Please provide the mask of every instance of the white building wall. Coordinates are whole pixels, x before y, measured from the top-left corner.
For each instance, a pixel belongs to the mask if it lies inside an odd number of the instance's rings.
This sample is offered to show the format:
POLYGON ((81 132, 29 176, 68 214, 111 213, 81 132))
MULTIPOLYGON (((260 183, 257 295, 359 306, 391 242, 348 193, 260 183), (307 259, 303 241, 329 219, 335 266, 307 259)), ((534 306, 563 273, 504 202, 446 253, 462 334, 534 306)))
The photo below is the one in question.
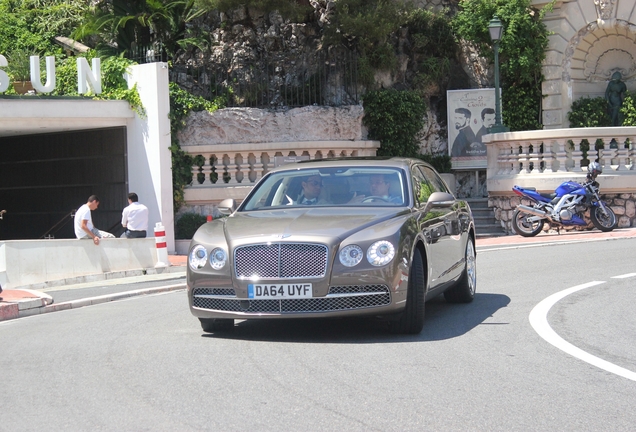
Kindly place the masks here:
POLYGON ((169 253, 175 252, 174 232, 174 221, 171 158, 170 146, 171 138, 169 116, 169 90, 168 67, 166 63, 150 63, 131 67, 128 82, 131 88, 136 84, 146 114, 144 118, 136 114, 127 124, 128 174, 129 191, 139 194, 139 201, 149 208, 149 236, 154 235, 154 227, 157 222, 161 222, 165 228, 167 245, 169 253))

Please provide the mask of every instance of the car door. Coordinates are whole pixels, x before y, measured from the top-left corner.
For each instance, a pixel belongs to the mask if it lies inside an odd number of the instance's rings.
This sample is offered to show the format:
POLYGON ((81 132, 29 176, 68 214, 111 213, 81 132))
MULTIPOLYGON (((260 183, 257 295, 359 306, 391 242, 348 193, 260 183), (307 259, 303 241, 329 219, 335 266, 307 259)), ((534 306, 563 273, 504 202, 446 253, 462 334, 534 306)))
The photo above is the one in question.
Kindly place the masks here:
POLYGON ((415 165, 412 170, 412 179, 414 190, 414 197, 418 214, 419 229, 423 234, 428 244, 429 253, 428 257, 431 268, 431 288, 434 288, 451 280, 454 275, 451 270, 458 260, 457 243, 457 217, 452 204, 431 208, 427 206, 428 197, 435 192, 448 192, 446 186, 433 169, 425 165, 415 165))

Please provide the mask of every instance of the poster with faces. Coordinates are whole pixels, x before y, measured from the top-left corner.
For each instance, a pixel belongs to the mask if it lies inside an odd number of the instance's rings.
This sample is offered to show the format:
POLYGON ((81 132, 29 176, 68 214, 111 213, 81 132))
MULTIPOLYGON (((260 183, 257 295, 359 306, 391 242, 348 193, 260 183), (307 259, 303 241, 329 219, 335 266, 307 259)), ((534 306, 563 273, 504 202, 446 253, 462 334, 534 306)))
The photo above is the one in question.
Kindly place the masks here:
POLYGON ((487 167, 486 146, 482 141, 483 136, 488 134, 488 129, 495 124, 495 89, 472 89, 447 91, 448 137, 448 147, 453 169, 482 169, 487 167))

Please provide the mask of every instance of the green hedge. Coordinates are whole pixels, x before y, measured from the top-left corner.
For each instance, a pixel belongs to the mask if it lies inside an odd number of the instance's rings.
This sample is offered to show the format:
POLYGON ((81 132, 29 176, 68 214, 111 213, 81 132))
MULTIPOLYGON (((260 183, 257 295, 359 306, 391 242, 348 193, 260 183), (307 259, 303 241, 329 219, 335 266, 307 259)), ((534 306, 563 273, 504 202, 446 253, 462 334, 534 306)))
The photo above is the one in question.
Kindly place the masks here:
POLYGON ((191 239, 199 227, 205 223, 206 223, 207 219, 205 216, 195 213, 191 212, 189 213, 185 213, 176 221, 175 228, 175 235, 176 239, 191 239))
POLYGON ((419 157, 419 146, 415 136, 424 127, 424 116, 426 112, 426 104, 421 96, 413 91, 400 91, 389 89, 367 92, 363 97, 363 103, 365 115, 363 120, 369 131, 368 138, 381 141, 381 146, 377 152, 377 156, 392 156, 419 157))

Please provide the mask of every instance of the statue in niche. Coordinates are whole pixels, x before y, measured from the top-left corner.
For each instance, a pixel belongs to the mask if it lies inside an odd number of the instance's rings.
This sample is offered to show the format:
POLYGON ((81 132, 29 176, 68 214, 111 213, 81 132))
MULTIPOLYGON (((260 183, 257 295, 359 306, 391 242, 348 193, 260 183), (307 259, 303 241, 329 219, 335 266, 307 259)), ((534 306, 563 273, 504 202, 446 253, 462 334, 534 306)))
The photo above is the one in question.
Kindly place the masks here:
POLYGON ((603 20, 601 21, 607 20, 611 18, 614 4, 616 0, 594 0, 594 2, 596 9, 598 20, 603 20))
POLYGON ((627 89, 626 84, 621 80, 622 76, 620 72, 614 72, 608 85, 605 94, 605 99, 607 100, 609 108, 609 114, 612 122, 612 126, 621 126, 622 122, 620 112, 627 89))
POLYGON ((615 0, 594 0, 594 2, 597 14, 597 22, 599 27, 607 29, 612 27, 616 24, 616 19, 612 17, 615 0))

